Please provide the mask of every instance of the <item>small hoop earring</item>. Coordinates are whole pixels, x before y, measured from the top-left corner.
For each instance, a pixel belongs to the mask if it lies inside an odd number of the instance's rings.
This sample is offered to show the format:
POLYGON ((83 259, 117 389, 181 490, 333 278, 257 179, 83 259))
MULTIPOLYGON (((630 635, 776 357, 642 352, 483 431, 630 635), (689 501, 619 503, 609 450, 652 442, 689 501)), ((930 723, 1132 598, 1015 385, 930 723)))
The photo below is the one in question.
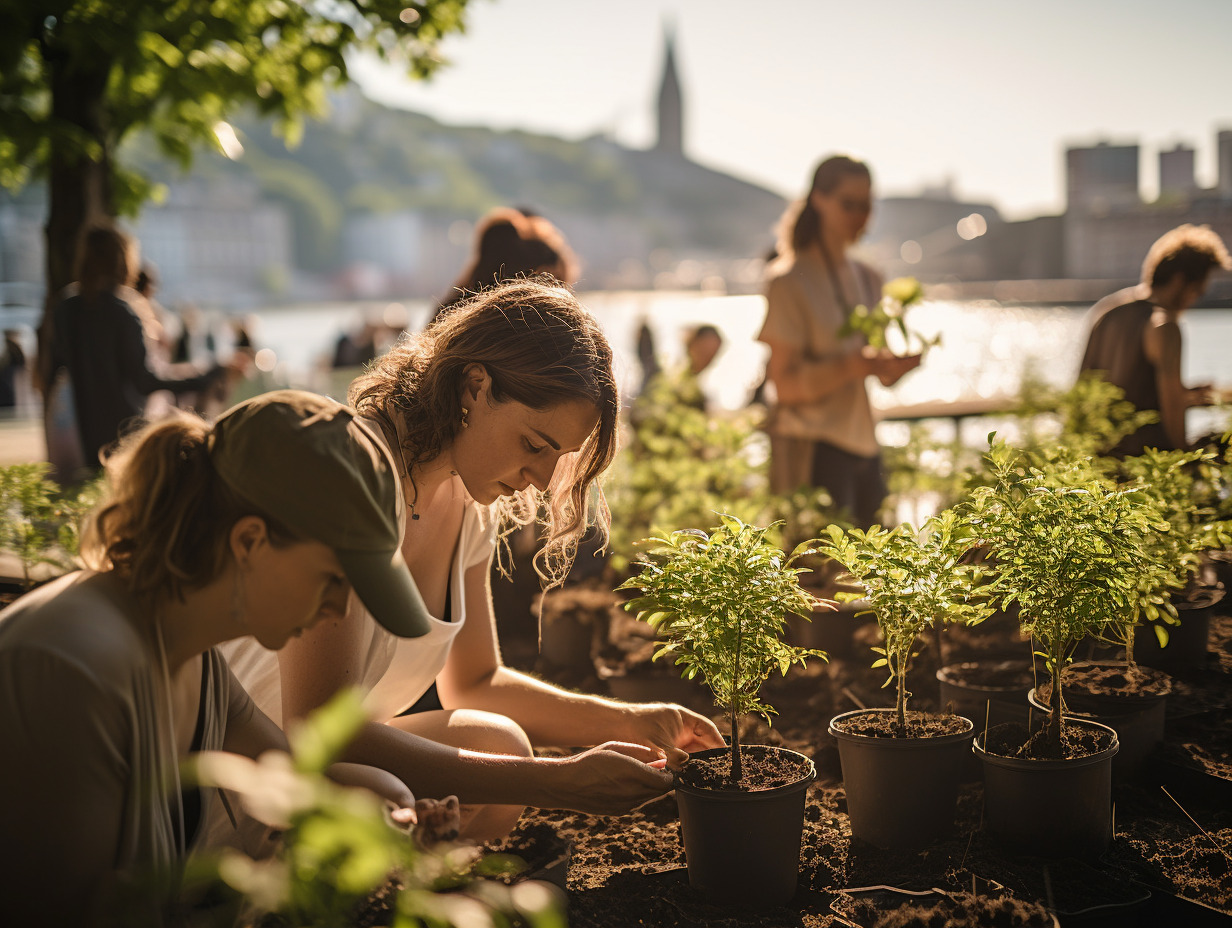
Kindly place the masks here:
POLYGON ((469 409, 465 407, 461 407, 461 427, 465 429, 465 428, 469 428, 468 416, 469 414, 469 409))

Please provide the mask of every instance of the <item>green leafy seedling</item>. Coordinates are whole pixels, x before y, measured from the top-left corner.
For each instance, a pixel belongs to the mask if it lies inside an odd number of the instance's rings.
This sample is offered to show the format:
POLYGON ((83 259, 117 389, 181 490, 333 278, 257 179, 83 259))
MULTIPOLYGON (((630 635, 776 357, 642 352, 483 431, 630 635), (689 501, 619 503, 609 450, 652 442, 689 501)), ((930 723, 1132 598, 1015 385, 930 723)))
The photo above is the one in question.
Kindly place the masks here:
POLYGON ((905 353, 913 353, 918 345, 918 352, 923 353, 940 343, 940 336, 929 339, 907 326, 906 320, 908 309, 922 301, 924 295, 922 286, 915 277, 900 277, 883 284, 882 298, 872 307, 860 304, 852 308, 839 332, 840 336, 863 334, 868 344, 873 348, 884 349, 889 347, 888 333, 893 329, 901 336, 905 353))
POLYGON ((918 638, 925 630, 940 623, 978 624, 992 614, 993 606, 976 596, 982 568, 962 562, 963 557, 975 544, 972 524, 951 508, 927 520, 919 533, 908 523, 888 529, 874 525, 866 531, 829 526, 822 551, 843 566, 849 577, 864 587, 865 593, 839 593, 838 598, 850 601, 865 597, 882 633, 883 646, 872 648, 877 657, 872 666, 888 668, 885 686, 896 686, 896 729, 899 737, 906 737, 907 676, 918 638))
POLYGON ((1018 603, 1021 629, 1036 641, 1051 677, 1052 697, 1045 738, 1048 750, 1059 757, 1064 720, 1063 671, 1079 641, 1132 614, 1140 603, 1139 576, 1151 569, 1149 537, 1159 530, 1159 512, 1139 486, 1118 486, 1095 471, 1088 460, 1072 461, 1059 456, 1032 465, 1022 453, 989 436, 988 462, 993 484, 976 488, 971 496, 971 519, 976 531, 993 556, 993 581, 986 588, 991 600, 1003 609, 1018 603))
POLYGON ((766 538, 775 525, 760 529, 728 514, 719 514, 720 525, 709 532, 690 529, 655 535, 641 542, 650 548, 651 557, 639 563, 640 571, 617 588, 642 591, 624 607, 651 626, 662 640, 653 659, 672 658, 687 680, 700 675, 720 708, 728 710, 731 733, 731 779, 736 783, 743 777, 738 720, 743 713, 754 712, 769 720, 775 710, 758 696, 761 686, 775 669, 785 675, 793 664, 802 664, 810 657, 828 658, 824 651, 794 647, 781 640, 788 612, 810 619, 816 600, 799 586, 799 575, 807 569, 795 566, 798 560, 817 551, 810 541, 798 545, 789 556, 766 538))

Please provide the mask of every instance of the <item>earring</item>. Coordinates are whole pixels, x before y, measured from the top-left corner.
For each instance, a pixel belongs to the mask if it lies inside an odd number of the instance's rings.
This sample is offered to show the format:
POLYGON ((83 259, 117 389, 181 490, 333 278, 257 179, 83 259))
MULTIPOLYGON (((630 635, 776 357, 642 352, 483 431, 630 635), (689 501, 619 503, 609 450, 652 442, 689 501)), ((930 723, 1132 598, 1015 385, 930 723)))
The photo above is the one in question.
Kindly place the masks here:
POLYGON ((461 407, 462 416, 461 419, 461 428, 469 428, 468 416, 469 414, 469 409, 465 407, 461 407))

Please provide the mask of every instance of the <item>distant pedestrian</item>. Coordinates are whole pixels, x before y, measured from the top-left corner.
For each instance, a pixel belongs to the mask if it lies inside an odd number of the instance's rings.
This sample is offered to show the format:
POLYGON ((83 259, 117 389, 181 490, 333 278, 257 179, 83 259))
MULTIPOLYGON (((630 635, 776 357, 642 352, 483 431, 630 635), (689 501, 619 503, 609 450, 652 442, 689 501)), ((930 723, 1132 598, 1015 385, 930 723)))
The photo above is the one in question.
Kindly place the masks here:
POLYGON ((53 311, 49 383, 55 383, 58 372, 65 371, 71 381, 71 393, 84 470, 93 472, 102 468, 100 454, 128 429, 141 422, 148 394, 164 389, 177 393, 198 391, 225 377, 228 369, 216 364, 209 368, 162 365, 149 356, 144 328, 130 301, 138 298, 131 287, 137 273, 136 245, 114 225, 103 223, 86 228, 78 250, 76 282, 65 289, 53 311))
POLYGON ((0 348, 0 408, 12 408, 18 405, 18 395, 27 369, 27 360, 19 339, 19 331, 7 328, 4 332, 3 344, 0 348))
POLYGON ((444 310, 465 298, 504 280, 545 274, 569 286, 576 279, 576 259, 559 230, 547 219, 524 207, 492 209, 477 225, 475 253, 471 262, 433 314, 432 321, 444 310))
POLYGON ((1143 263, 1140 284, 1105 297, 1092 307, 1088 340, 1079 371, 1098 371, 1106 381, 1120 387, 1136 409, 1159 411, 1160 420, 1122 439, 1112 451, 1117 456, 1137 455, 1149 447, 1167 450, 1189 448, 1185 427, 1186 410, 1212 402, 1211 385, 1185 387, 1182 382, 1182 335, 1178 319, 1203 296, 1213 269, 1232 269, 1232 263, 1223 240, 1208 227, 1186 224, 1170 230, 1152 245, 1143 263))

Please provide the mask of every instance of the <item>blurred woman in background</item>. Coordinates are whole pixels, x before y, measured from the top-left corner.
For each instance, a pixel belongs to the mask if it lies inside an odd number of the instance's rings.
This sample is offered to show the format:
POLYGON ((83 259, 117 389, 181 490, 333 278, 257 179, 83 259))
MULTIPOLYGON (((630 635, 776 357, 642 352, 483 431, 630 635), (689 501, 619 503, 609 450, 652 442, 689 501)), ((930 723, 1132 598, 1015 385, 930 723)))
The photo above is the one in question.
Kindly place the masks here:
POLYGON ((819 163, 806 196, 783 214, 777 258, 767 269, 767 315, 758 339, 770 347, 766 376, 775 393, 766 430, 771 434, 771 482, 775 492, 790 492, 802 486, 826 488, 835 508, 863 528, 876 522, 886 491, 865 378, 875 376, 888 387, 920 363, 919 355, 901 359, 884 350, 872 350, 861 335, 841 336, 840 331, 856 304, 871 307, 881 298, 882 280, 878 272, 849 254, 867 226, 872 207, 872 175, 865 163, 837 154, 819 163))

